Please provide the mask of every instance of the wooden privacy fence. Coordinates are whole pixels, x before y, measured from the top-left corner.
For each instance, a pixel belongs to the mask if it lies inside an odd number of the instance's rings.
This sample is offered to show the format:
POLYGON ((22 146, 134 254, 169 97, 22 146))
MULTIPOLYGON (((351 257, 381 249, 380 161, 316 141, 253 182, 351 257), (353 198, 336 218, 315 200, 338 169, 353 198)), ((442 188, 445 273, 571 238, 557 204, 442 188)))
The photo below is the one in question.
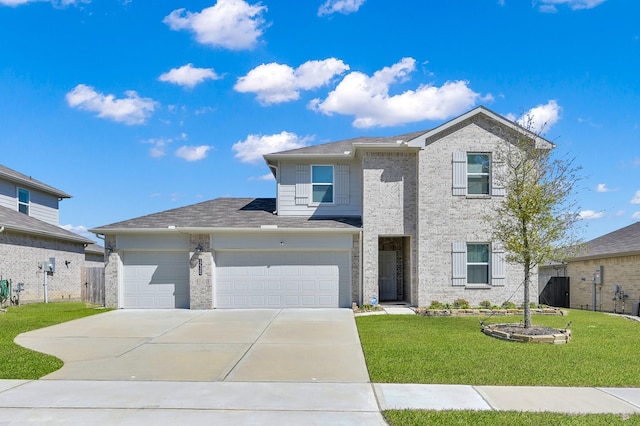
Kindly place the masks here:
POLYGON ((105 282, 104 267, 83 267, 81 271, 81 300, 84 302, 100 305, 104 305, 105 301, 105 282))
POLYGON ((540 295, 539 299, 540 303, 555 307, 568 308, 570 307, 570 281, 569 277, 551 277, 540 295))

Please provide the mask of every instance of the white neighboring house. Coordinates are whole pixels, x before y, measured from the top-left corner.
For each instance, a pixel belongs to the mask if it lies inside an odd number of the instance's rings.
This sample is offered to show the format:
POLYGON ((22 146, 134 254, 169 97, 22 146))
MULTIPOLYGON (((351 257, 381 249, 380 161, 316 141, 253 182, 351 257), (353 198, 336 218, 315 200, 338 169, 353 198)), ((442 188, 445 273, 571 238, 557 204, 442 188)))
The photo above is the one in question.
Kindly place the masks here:
MULTIPOLYGON (((433 129, 389 137, 363 137, 270 154, 263 157, 276 179, 276 198, 222 198, 99 227, 91 231, 106 238, 106 305, 121 308, 250 308, 347 307, 375 302, 402 303, 412 306, 427 306, 434 300, 449 304, 460 297, 475 305, 486 300, 498 305, 508 299, 521 304, 523 291, 515 291, 523 279, 522 267, 506 264, 500 243, 492 240, 482 217, 504 199, 505 191, 495 178, 494 152, 508 142, 505 136, 518 125, 481 106, 433 129)), ((549 141, 541 140, 545 150, 554 147, 549 141)))
POLYGON ((104 251, 91 240, 59 227, 59 201, 72 197, 64 192, 37 180, 4 166, 0 164, 0 279, 11 280, 13 289, 17 289, 20 282, 24 289, 20 294, 20 302, 45 301, 45 274, 46 278, 48 301, 58 301, 79 300, 81 291, 81 269, 85 266, 98 266, 104 263, 104 251))

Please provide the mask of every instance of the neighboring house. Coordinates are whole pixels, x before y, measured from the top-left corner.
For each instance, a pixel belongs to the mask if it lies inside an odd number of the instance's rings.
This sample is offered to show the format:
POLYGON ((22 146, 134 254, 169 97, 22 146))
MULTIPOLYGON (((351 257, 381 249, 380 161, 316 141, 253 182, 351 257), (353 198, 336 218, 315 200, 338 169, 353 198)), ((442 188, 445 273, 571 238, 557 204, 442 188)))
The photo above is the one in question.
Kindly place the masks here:
POLYGON ((640 303, 640 221, 587 242, 585 252, 578 257, 568 260, 568 274, 571 284, 571 297, 570 304, 572 308, 613 312, 619 312, 631 313, 633 305, 640 303))
POLYGON ((76 300, 80 299, 80 272, 86 261, 86 256, 94 256, 91 260, 93 265, 99 265, 100 260, 104 261, 104 256, 96 253, 86 252, 85 247, 92 245, 93 241, 59 227, 59 201, 72 197, 66 193, 0 164, 0 278, 11 280, 15 290, 21 282, 25 288, 20 295, 20 302, 45 301, 45 281, 47 285, 47 297, 49 301, 76 300))
MULTIPOLYGON (((122 308, 169 307, 200 309, 218 308, 343 307, 380 302, 425 306, 436 300, 448 304, 461 297, 474 305, 486 300, 498 305, 509 299, 521 304, 523 291, 516 291, 524 279, 521 266, 506 264, 500 243, 490 239, 490 232, 482 218, 504 199, 505 190, 494 177, 493 155, 517 125, 481 106, 434 129, 390 137, 364 137, 270 154, 264 157, 276 180, 276 199, 240 199, 222 198, 95 228, 92 232, 104 236, 107 250, 106 281, 106 305, 122 308)), ((541 139, 542 147, 549 149, 554 145, 541 139)))

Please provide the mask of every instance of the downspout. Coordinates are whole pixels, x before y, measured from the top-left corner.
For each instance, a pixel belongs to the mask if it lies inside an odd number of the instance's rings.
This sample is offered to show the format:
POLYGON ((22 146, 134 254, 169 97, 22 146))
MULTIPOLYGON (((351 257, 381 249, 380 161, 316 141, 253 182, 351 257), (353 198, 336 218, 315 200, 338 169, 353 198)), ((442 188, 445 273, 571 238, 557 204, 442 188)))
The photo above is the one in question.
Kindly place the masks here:
POLYGON ((363 303, 363 269, 364 271, 363 264, 363 231, 361 230, 359 234, 359 271, 358 294, 359 292, 358 299, 358 303, 360 307, 363 303))

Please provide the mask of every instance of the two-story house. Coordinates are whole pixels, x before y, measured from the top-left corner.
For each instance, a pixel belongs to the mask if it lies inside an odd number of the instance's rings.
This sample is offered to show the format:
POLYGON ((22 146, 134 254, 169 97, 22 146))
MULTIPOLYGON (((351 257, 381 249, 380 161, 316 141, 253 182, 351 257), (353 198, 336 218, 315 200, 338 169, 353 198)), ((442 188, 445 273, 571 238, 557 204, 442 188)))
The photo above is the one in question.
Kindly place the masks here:
POLYGON ((390 137, 363 137, 275 153, 263 156, 276 181, 276 199, 240 199, 222 198, 96 228, 91 231, 105 236, 107 252, 106 279, 107 305, 123 308, 170 307, 199 309, 218 308, 345 307, 376 302, 404 303, 422 307, 436 300, 449 304, 460 297, 474 304, 487 300, 498 305, 511 297, 516 304, 522 301, 522 292, 513 293, 523 280, 521 268, 506 263, 500 243, 492 240, 483 218, 504 198, 505 190, 495 178, 494 154, 518 125, 481 106, 433 129, 390 137))
MULTIPOLYGON (((14 291, 21 283, 23 290, 20 294, 20 302, 44 301, 79 300, 81 290, 81 268, 88 264, 98 265, 98 259, 103 262, 104 256, 91 240, 59 227, 59 202, 72 196, 49 185, 4 166, 0 165, 0 279, 11 281, 14 291)), ((11 297, 17 295, 13 291, 11 297)))

